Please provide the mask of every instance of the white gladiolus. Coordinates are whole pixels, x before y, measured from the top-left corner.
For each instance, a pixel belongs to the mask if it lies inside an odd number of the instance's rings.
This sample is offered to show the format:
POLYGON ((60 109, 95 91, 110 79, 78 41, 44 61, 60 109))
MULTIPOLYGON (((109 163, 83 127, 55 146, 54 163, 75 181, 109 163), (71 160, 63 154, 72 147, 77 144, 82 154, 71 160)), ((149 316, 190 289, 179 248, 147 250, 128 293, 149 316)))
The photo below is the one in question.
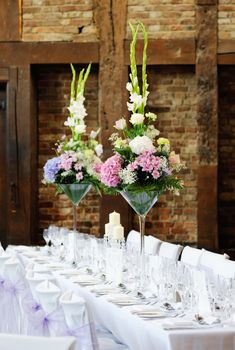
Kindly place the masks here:
POLYGON ((137 136, 132 140, 130 141, 129 145, 133 153, 138 154, 138 155, 144 152, 145 151, 155 151, 155 148, 150 138, 146 136, 137 136))
POLYGON ((66 121, 64 123, 65 127, 66 126, 72 127, 75 126, 75 119, 71 117, 68 117, 66 121))
POLYGON ((80 134, 85 132, 86 130, 86 125, 82 124, 79 124, 75 126, 75 132, 80 134))
POLYGON ((130 92, 132 91, 132 83, 128 82, 126 85, 126 89, 130 92))
POLYGON ((134 104, 132 103, 127 102, 128 111, 129 111, 133 112, 134 108, 134 104))
POLYGON ((103 153, 103 148, 102 144, 98 144, 95 148, 95 151, 98 157, 100 157, 103 153))
POLYGON ((115 123, 114 127, 118 130, 123 130, 125 129, 127 125, 126 124, 126 120, 123 118, 120 119, 115 122, 115 123))
POLYGON ((130 101, 135 104, 136 108, 140 107, 143 101, 143 100, 142 96, 138 94, 135 92, 136 93, 131 93, 130 96, 130 101))
POLYGON ((133 113, 130 119, 130 122, 134 125, 142 124, 144 120, 144 118, 143 114, 139 113, 133 113))
POLYGON ((87 116, 86 110, 83 104, 84 98, 85 97, 81 96, 79 101, 72 101, 68 109, 71 115, 76 118, 81 120, 85 118, 86 114, 87 116))

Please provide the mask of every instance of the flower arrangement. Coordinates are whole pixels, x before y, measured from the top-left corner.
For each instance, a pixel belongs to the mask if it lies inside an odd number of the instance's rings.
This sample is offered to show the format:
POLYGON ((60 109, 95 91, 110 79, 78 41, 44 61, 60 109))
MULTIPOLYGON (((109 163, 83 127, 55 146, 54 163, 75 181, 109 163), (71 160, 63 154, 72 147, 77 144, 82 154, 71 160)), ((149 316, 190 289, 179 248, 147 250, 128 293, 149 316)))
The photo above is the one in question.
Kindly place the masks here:
POLYGON ((145 113, 148 94, 148 87, 146 70, 147 52, 147 45, 148 41, 147 34, 144 25, 141 23, 136 26, 130 25, 132 32, 132 41, 130 47, 130 82, 127 83, 126 87, 130 94, 130 101, 126 103, 131 115, 128 124, 125 118, 118 119, 113 127, 118 131, 111 135, 110 139, 112 143, 115 154, 106 160, 99 169, 101 182, 105 185, 108 192, 117 192, 125 190, 134 192, 155 191, 159 194, 166 190, 177 192, 183 187, 182 180, 175 175, 185 166, 181 163, 179 155, 171 151, 170 142, 167 138, 159 137, 160 131, 154 126, 158 116, 151 112, 145 113), (141 28, 143 34, 144 42, 142 68, 142 80, 141 85, 138 79, 135 52, 135 48, 139 30, 141 28))
POLYGON ((64 125, 69 127, 71 132, 70 136, 63 135, 60 141, 56 145, 57 147, 56 152, 57 156, 47 161, 44 167, 44 183, 61 184, 86 183, 93 184, 97 189, 99 182, 99 175, 95 169, 98 168, 101 163, 100 157, 103 152, 102 145, 96 140, 99 130, 91 132, 87 139, 86 133, 86 125, 84 120, 87 114, 84 104, 84 92, 85 84, 90 72, 91 65, 90 63, 86 70, 82 69, 77 80, 76 76, 76 72, 72 64, 71 66, 72 72, 71 93, 70 98, 69 115, 64 125))

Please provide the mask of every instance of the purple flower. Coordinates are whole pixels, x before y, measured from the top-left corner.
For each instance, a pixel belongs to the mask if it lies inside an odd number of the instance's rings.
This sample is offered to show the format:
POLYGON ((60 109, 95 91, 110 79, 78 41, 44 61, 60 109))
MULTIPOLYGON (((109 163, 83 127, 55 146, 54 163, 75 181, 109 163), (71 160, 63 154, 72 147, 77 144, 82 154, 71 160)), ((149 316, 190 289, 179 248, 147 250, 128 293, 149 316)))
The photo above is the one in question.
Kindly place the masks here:
POLYGON ((48 160, 45 165, 43 169, 44 169, 44 178, 46 182, 50 183, 54 183, 55 181, 56 175, 59 169, 60 169, 59 164, 60 166, 60 157, 55 157, 53 158, 48 160))

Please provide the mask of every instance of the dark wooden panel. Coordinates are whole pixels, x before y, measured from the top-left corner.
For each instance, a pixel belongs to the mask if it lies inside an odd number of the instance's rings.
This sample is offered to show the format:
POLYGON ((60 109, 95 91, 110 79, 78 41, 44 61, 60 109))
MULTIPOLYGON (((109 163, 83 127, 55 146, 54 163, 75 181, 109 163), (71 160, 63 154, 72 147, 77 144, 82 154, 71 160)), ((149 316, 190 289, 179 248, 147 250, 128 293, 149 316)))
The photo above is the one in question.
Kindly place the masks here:
POLYGON ((0 41, 16 41, 20 40, 21 36, 21 16, 20 12, 21 8, 21 0, 4 0, 0 1, 0 41))
POLYGON ((5 82, 8 81, 9 77, 9 72, 8 68, 0 68, 0 82, 3 81, 5 82))
POLYGON ((6 163, 6 84, 0 84, 0 241, 5 247, 6 243, 7 221, 7 175, 6 168, 7 170, 6 163))
POLYGON ((30 65, 26 65, 15 68, 10 68, 10 74, 8 86, 8 102, 7 147, 8 151, 7 156, 7 160, 8 164, 7 168, 8 174, 7 178, 8 180, 7 186, 8 196, 8 235, 7 239, 8 243, 20 244, 31 244, 37 223, 36 216, 36 209, 37 203, 36 199, 37 183, 36 175, 37 171, 36 156, 36 149, 37 135, 35 106, 33 102, 35 95, 32 82, 30 65))
POLYGON ((218 103, 217 80, 217 5, 211 5, 205 6, 205 4, 196 6, 196 34, 197 38, 196 57, 197 104, 198 132, 199 165, 198 174, 198 241, 199 245, 209 249, 218 249, 217 205, 217 178, 218 144, 218 103))
MULTIPOLYGON (((157 64, 161 65, 168 64, 195 64, 195 41, 193 37, 188 39, 153 39, 149 40, 148 49, 148 64, 157 64)), ((136 46, 137 64, 142 64, 142 57, 143 41, 139 39, 136 46)), ((125 44, 125 63, 129 65, 129 49, 130 41, 126 39, 125 44)))
POLYGON ((99 59, 98 54, 98 42, 90 43, 75 43, 53 42, 41 42, 39 43, 21 42, 18 43, 0 43, 0 65, 4 66, 13 65, 23 65, 31 63, 34 64, 43 64, 72 63, 86 63, 90 62, 97 63, 99 59))
POLYGON ((217 189, 217 166, 200 166, 198 170, 198 246, 202 248, 213 249, 218 249, 217 232, 218 228, 217 227, 217 189))
POLYGON ((235 39, 228 39, 224 40, 220 40, 218 43, 218 64, 225 65, 231 65, 235 64, 235 39))
MULTIPOLYGON (((127 0, 114 1, 106 0, 95 0, 95 9, 94 16, 98 30, 100 42, 99 55, 99 114, 101 130, 101 141, 104 146, 104 151, 105 157, 111 154, 111 146, 108 138, 114 130, 113 126, 116 120, 120 118, 126 112, 126 92, 125 85, 128 79, 128 68, 124 64, 124 58, 125 56, 123 43, 125 37, 127 0)), ((119 197, 109 199, 105 196, 100 199, 100 227, 102 233, 104 225, 108 220, 108 213, 114 209, 122 214, 123 218, 125 218, 123 222, 126 233, 129 229, 130 225, 128 204, 119 197)))

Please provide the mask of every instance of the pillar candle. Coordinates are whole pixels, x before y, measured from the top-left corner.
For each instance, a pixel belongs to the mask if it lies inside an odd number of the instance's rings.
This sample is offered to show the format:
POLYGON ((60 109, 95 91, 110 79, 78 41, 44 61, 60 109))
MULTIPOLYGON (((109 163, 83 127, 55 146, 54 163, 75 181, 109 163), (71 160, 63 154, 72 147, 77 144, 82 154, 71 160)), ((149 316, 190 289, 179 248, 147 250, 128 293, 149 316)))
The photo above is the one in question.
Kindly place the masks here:
POLYGON ((120 214, 114 211, 115 212, 110 213, 109 216, 109 223, 113 225, 120 225, 120 214))
POLYGON ((115 225, 113 228, 113 233, 112 238, 118 240, 123 240, 124 238, 124 228, 123 226, 119 224, 120 225, 115 225))

